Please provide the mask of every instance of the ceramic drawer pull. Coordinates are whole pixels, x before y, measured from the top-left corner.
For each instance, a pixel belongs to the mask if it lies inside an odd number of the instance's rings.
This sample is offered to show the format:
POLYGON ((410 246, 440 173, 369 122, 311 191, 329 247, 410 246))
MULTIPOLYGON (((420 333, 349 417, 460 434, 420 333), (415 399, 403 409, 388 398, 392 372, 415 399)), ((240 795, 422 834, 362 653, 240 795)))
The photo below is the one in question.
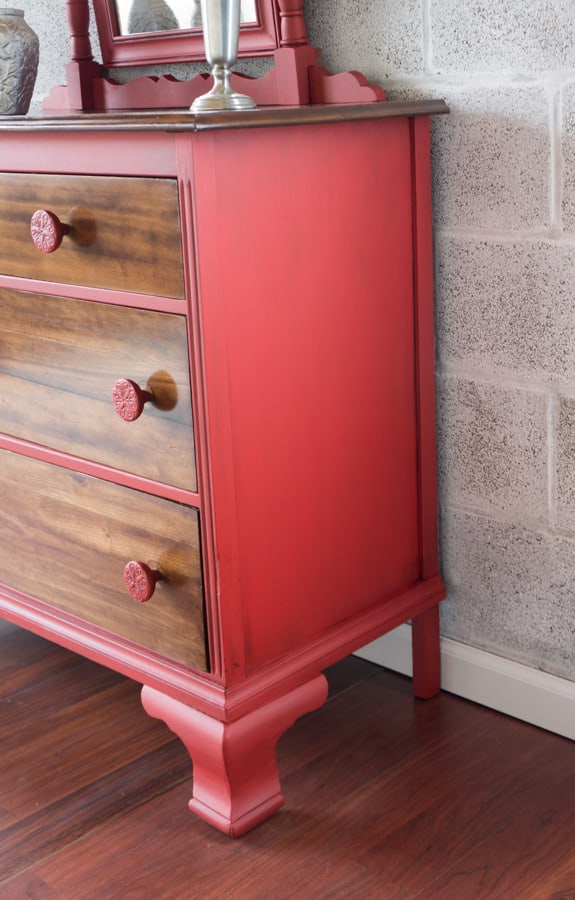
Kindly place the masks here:
POLYGON ((129 561, 124 568, 124 581, 127 588, 128 592, 133 599, 141 603, 148 601, 153 595, 157 581, 161 578, 161 574, 144 563, 139 561, 129 561))
POLYGON ((61 222, 55 214, 47 210, 39 209, 31 216, 30 228, 32 240, 36 248, 43 253, 52 253, 60 247, 64 236, 70 230, 69 226, 61 222))
POLYGON ((136 383, 129 379, 122 378, 115 382, 112 395, 114 406, 117 413, 125 422, 132 422, 139 418, 142 413, 145 404, 153 399, 153 394, 149 391, 143 389, 136 383))

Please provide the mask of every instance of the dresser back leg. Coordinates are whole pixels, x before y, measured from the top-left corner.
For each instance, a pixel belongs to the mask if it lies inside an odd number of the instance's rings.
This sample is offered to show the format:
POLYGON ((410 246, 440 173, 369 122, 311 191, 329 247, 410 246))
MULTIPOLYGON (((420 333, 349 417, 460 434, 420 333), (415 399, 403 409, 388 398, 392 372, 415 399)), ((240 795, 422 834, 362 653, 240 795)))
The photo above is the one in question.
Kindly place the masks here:
POLYGON ((428 699, 436 695, 440 690, 440 654, 439 631, 439 606, 435 605, 412 619, 412 648, 413 670, 413 692, 415 696, 424 699, 428 699))

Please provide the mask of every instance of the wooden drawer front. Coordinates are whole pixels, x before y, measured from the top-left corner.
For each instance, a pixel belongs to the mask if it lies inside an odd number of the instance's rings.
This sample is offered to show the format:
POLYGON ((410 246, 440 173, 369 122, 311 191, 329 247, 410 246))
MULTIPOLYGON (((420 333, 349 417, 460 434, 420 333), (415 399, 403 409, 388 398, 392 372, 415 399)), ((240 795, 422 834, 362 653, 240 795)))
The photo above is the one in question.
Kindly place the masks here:
POLYGON ((183 316, 5 290, 0 291, 0 430, 11 435, 191 491, 197 490, 194 450, 186 320, 183 316), (153 392, 154 402, 147 402, 139 419, 125 423, 114 408, 112 393, 117 379, 126 378, 153 392))
POLYGON ((198 514, 197 510, 5 451, 0 451, 0 582, 46 602, 148 648, 204 670, 206 666, 203 596, 200 563, 198 514), (123 583, 124 565, 134 558, 163 573, 150 600, 143 604, 131 599, 123 583))
POLYGON ((184 294, 177 187, 176 180, 52 175, 0 174, 0 273, 42 280, 182 298, 184 294), (39 209, 49 210, 70 228, 57 251, 50 253, 40 252, 33 244, 30 231, 31 216, 39 209))

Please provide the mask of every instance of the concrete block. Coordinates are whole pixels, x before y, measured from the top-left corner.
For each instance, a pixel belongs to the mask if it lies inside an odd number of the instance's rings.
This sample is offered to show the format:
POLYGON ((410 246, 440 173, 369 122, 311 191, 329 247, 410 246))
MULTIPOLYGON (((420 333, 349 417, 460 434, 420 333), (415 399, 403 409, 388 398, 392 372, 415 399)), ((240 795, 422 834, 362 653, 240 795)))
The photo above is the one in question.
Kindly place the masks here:
POLYGON ((565 231, 570 232, 575 232, 575 82, 564 86, 561 99, 562 117, 562 130, 561 134, 562 152, 562 224, 565 231))
POLYGON ((450 115, 437 117, 433 124, 434 209, 436 225, 480 229, 547 229, 551 220, 551 188, 549 98, 544 88, 535 86, 525 87, 511 86, 493 89, 471 87, 441 91, 451 110, 450 115))
POLYGON ((458 0, 430 0, 433 70, 441 73, 479 71, 488 73, 506 70, 522 71, 528 73, 561 69, 572 69, 575 52, 575 6, 571 0, 532 0, 528 3, 518 0, 484 0, 480 3, 463 3, 458 0))
POLYGON ((355 0, 338 0, 337 3, 308 3, 305 10, 309 42, 322 50, 323 63, 332 72, 359 70, 368 80, 379 83, 392 75, 421 74, 423 70, 423 47, 422 0, 388 0, 383 4, 377 0, 370 0, 360 3, 355 0))
POLYGON ((441 525, 443 573, 447 583, 448 598, 442 605, 442 631, 446 636, 565 678, 575 679, 575 619, 573 615, 575 556, 575 544, 569 540, 449 509, 443 516, 441 525))
POLYGON ((439 358, 444 362, 463 361, 488 369, 543 377, 552 376, 571 380, 575 378, 575 343, 573 339, 573 323, 575 319, 575 254, 573 246, 566 243, 540 240, 476 241, 444 236, 436 242, 436 266, 437 346, 439 358))
POLYGON ((575 533, 575 396, 559 396, 557 404, 555 442, 556 487, 557 499, 556 505, 557 523, 558 528, 575 533))
POLYGON ((438 467, 441 503, 463 506, 527 523, 544 525, 548 522, 547 455, 547 395, 538 391, 505 388, 497 385, 444 375, 438 381, 438 467))

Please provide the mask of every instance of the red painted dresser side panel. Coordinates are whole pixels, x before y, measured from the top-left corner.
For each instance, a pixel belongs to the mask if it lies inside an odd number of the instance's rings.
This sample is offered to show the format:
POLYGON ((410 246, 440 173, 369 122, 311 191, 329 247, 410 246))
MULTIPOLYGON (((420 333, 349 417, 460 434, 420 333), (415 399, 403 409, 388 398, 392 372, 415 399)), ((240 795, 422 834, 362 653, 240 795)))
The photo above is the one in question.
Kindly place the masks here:
POLYGON ((430 125, 429 118, 414 118, 411 123, 413 138, 413 199, 414 221, 415 277, 414 291, 416 315, 417 379, 417 393, 420 429, 419 444, 419 467, 422 502, 421 514, 422 578, 430 577, 438 571, 436 440, 434 314, 433 294, 434 284, 432 217, 430 125))
MULTIPOLYGON (((255 137, 250 130, 195 136, 196 196, 200 315, 203 329, 221 607, 242 606, 247 667, 251 671, 354 615, 415 584, 420 574, 419 548, 412 236, 412 178, 409 119, 266 130, 255 137)), ((227 634, 227 649, 239 646, 237 634, 227 634)), ((227 659, 228 675, 235 661, 227 659)))

